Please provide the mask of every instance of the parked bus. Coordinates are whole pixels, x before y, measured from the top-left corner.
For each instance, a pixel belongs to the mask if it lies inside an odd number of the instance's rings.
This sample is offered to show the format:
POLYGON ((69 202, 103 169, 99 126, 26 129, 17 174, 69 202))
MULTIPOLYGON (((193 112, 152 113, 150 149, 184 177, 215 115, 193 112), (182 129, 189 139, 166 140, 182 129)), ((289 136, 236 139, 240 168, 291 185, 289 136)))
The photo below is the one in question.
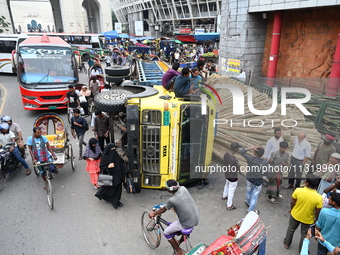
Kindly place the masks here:
POLYGON ((27 38, 27 35, 19 34, 2 34, 4 35, 0 35, 0 73, 16 73, 16 66, 14 61, 15 59, 15 53, 20 43, 27 38))
POLYGON ((90 57, 96 53, 100 55, 102 57, 104 56, 105 40, 105 36, 98 34, 86 34, 64 33, 25 33, 29 36, 40 36, 44 35, 53 36, 57 36, 61 38, 72 46, 72 49, 75 50, 79 51, 81 55, 83 60, 87 61, 90 57))
POLYGON ((20 43, 17 54, 18 72, 18 78, 23 106, 25 110, 49 110, 66 108, 67 100, 66 95, 69 84, 76 85, 79 81, 75 56, 70 45, 58 37, 50 37, 43 35, 44 36, 30 37, 20 43))

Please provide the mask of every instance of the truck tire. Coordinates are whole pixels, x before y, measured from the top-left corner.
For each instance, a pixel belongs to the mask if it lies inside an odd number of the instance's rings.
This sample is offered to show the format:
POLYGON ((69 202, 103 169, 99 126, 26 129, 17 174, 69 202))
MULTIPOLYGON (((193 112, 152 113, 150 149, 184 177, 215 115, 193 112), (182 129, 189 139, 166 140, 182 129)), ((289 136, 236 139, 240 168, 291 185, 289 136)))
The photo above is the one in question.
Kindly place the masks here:
POLYGON ((130 78, 130 76, 128 75, 126 76, 106 76, 106 81, 108 82, 112 82, 118 85, 119 85, 125 80, 131 79, 130 78))
POLYGON ((125 76, 129 75, 130 71, 130 67, 128 66, 117 66, 113 67, 109 67, 105 68, 105 74, 109 76, 125 76))
POLYGON ((114 90, 110 91, 101 92, 95 96, 94 101, 95 109, 96 109, 107 112, 125 112, 126 108, 127 96, 133 95, 133 93, 125 89, 121 88, 115 88, 114 90))

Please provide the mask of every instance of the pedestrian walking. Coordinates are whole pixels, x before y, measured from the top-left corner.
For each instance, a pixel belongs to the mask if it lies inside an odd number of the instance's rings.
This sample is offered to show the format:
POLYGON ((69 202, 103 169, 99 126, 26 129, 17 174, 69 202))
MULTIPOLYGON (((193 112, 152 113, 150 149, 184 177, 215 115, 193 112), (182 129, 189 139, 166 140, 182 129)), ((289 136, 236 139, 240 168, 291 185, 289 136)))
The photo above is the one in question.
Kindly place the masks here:
POLYGON ((127 173, 125 165, 123 160, 120 156, 116 151, 115 144, 110 143, 105 147, 100 164, 100 169, 101 173, 107 173, 113 177, 113 186, 102 186, 95 195, 98 199, 107 201, 111 203, 115 209, 124 205, 120 201, 122 193, 122 184, 124 181, 127 173))
POLYGON ((110 67, 111 65, 111 57, 108 55, 106 55, 104 59, 106 64, 106 67, 110 67))
MULTIPOLYGON (((339 232, 340 226, 340 193, 334 192, 330 192, 329 203, 333 208, 323 208, 320 213, 316 226, 326 240, 334 246, 340 246, 340 230, 339 232)), ((318 243, 318 251, 317 255, 326 255, 328 251, 322 244, 318 243)))
POLYGON ((265 151, 264 156, 263 156, 265 160, 269 160, 273 152, 278 151, 279 149, 279 145, 283 140, 283 138, 281 136, 281 129, 279 128, 275 128, 274 131, 274 136, 269 139, 266 143, 265 151))
POLYGON ((282 178, 282 173, 283 167, 287 167, 288 165, 289 154, 286 151, 288 147, 288 143, 284 141, 281 141, 279 146, 279 150, 271 153, 271 155, 268 161, 268 162, 271 166, 273 171, 269 173, 269 177, 270 176, 266 193, 268 195, 266 199, 272 203, 277 203, 277 200, 274 198, 279 198, 280 196, 280 185, 282 178))
POLYGON ((240 169, 240 166, 238 160, 235 156, 235 155, 239 150, 240 145, 236 142, 233 142, 230 147, 232 149, 224 154, 224 165, 226 168, 225 175, 226 181, 223 192, 222 199, 227 199, 227 204, 226 209, 228 210, 232 210, 236 209, 236 206, 234 206, 233 201, 234 194, 238 183, 238 173, 240 169))
POLYGON ((306 140, 306 133, 302 131, 297 134, 297 136, 294 141, 294 148, 293 150, 289 168, 289 172, 288 177, 289 178, 287 187, 286 185, 285 187, 286 189, 293 188, 294 186, 294 178, 295 180, 295 188, 300 187, 301 180, 302 176, 302 172, 304 171, 304 167, 307 160, 311 155, 311 147, 310 143, 306 140))
POLYGON ((296 188, 292 195, 290 214, 289 223, 284 241, 284 247, 288 250, 292 242, 294 233, 297 228, 301 225, 301 234, 299 246, 299 251, 301 251, 303 240, 311 224, 318 220, 319 214, 322 207, 322 196, 315 191, 317 187, 320 179, 312 175, 308 175, 306 179, 305 184, 306 186, 302 188, 296 188))
POLYGON ((71 132, 74 138, 76 138, 77 137, 79 141, 79 160, 83 159, 82 158, 83 145, 86 146, 86 142, 85 144, 84 139, 85 134, 88 129, 88 125, 86 121, 83 117, 80 116, 80 110, 77 108, 76 107, 73 111, 74 115, 71 119, 71 132))
POLYGON ((96 109, 95 114, 96 116, 94 120, 94 130, 96 138, 98 139, 99 145, 102 151, 104 151, 105 141, 107 145, 109 142, 110 144, 109 131, 109 117, 106 115, 101 112, 103 111, 97 110, 96 109))
POLYGON ((102 152, 98 144, 98 140, 95 138, 91 138, 86 146, 86 148, 83 157, 86 161, 86 171, 88 172, 90 176, 90 180, 93 185, 94 189, 98 189, 98 176, 100 172, 100 166, 99 168, 102 152))
POLYGON ((259 211, 255 209, 257 203, 258 197, 262 187, 262 171, 265 166, 268 170, 268 162, 261 158, 264 153, 264 149, 259 146, 253 146, 255 147, 241 149, 239 152, 247 161, 248 166, 248 170, 246 174, 246 179, 247 179, 246 183, 247 187, 246 194, 246 198, 245 202, 248 207, 248 212, 253 211, 259 213, 259 211), (250 156, 245 153, 250 150, 254 150, 253 156, 250 156))

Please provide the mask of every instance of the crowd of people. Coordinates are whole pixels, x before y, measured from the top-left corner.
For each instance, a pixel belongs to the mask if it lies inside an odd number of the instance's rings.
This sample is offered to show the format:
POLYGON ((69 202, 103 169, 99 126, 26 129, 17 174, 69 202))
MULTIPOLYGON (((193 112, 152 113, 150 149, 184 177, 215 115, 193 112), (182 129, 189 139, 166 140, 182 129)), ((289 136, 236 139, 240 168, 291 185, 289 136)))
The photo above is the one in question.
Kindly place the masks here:
POLYGON ((324 140, 319 143, 313 157, 311 157, 311 146, 307 139, 306 133, 302 131, 298 133, 293 145, 291 158, 287 150, 289 145, 281 136, 281 128, 275 128, 273 137, 268 140, 265 148, 258 146, 247 148, 241 148, 238 142, 232 142, 230 151, 226 152, 224 156, 224 165, 231 170, 225 172, 226 181, 222 195, 222 199, 227 201, 226 210, 233 210, 237 209, 233 202, 233 198, 238 182, 238 172, 240 172, 240 165, 236 156, 236 152, 244 157, 247 163, 245 203, 249 211, 259 212, 256 208, 257 201, 264 182, 268 183, 266 194, 268 202, 276 204, 281 197, 280 192, 281 187, 294 190, 291 201, 290 216, 286 233, 283 243, 288 250, 292 242, 295 230, 301 225, 301 236, 299 246, 300 254, 308 254, 308 246, 311 235, 309 231, 311 225, 316 224, 317 235, 313 235, 319 240, 318 255, 326 255, 328 251, 334 254, 340 254, 340 211, 340 155, 332 144, 337 137, 333 134, 327 134, 324 140), (282 186, 283 172, 288 172, 288 182, 287 186, 282 186), (304 187, 300 187, 303 176, 306 172, 304 187), (252 151, 254 155, 248 155, 247 151, 252 151), (307 164, 307 159, 311 159, 311 164, 307 164))

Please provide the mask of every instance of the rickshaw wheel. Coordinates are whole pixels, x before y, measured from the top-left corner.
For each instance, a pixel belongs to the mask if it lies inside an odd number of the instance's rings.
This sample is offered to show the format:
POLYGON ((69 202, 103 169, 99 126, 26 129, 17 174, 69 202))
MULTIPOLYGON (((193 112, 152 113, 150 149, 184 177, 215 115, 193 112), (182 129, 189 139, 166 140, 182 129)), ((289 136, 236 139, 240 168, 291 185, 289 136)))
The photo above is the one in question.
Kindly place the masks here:
POLYGON ((4 184, 4 177, 2 173, 0 171, 0 192, 3 188, 4 184))
POLYGON ((34 168, 34 171, 37 176, 39 176, 40 171, 39 170, 36 166, 32 167, 34 168))
POLYGON ((69 152, 70 150, 70 155, 71 167, 74 172, 75 169, 75 163, 74 158, 73 149, 71 145, 69 145, 70 147, 69 152))

